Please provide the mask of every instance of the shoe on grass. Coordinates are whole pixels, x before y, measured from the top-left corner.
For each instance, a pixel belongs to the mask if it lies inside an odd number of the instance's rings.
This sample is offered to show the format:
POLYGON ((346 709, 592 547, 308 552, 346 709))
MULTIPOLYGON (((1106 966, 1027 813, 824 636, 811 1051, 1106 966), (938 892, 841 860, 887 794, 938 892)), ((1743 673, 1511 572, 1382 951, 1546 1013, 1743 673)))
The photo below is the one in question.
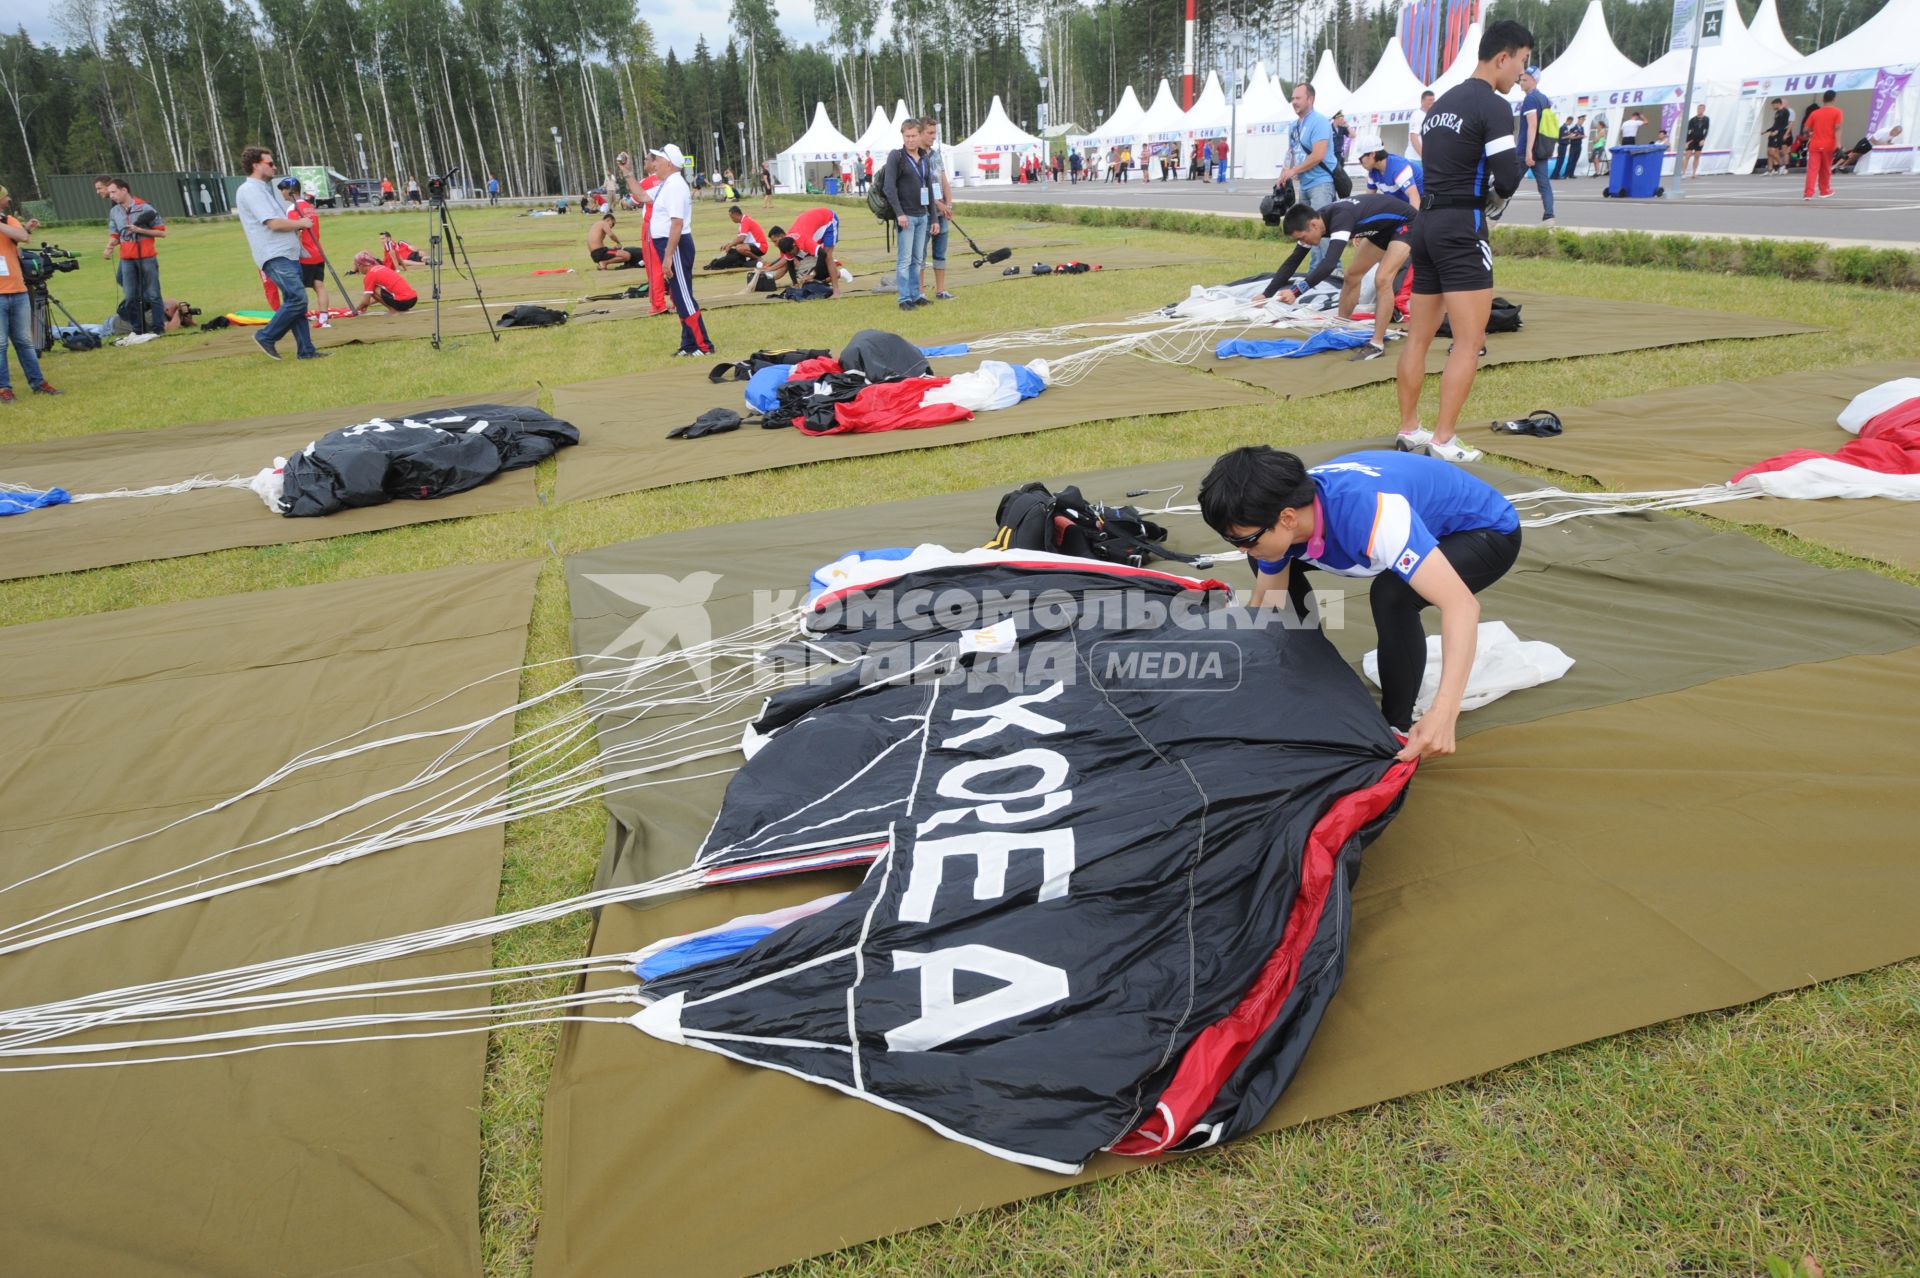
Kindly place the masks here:
POLYGON ((54 396, 63 393, 44 380, 32 386, 32 393, 41 395, 54 396))
POLYGON ((942 290, 935 294, 936 299, 941 301, 954 300, 954 296, 950 291, 942 290))
POLYGON ((1470 463, 1479 461, 1482 455, 1479 450, 1463 445, 1456 440, 1447 442, 1433 441, 1428 446, 1428 455, 1455 463, 1470 463))
POLYGON ((1370 342, 1362 346, 1355 348, 1349 356, 1349 362, 1359 362, 1378 359, 1384 356, 1386 352, 1384 345, 1377 345, 1370 342))
POLYGON ((1410 432, 1402 431, 1396 435, 1395 446, 1397 451, 1416 452, 1428 448, 1432 440, 1432 432, 1424 428, 1417 428, 1410 432))
POLYGON ((255 335, 250 339, 257 349, 268 358, 277 361, 281 358, 276 349, 270 344, 263 340, 261 336, 255 335))
POLYGON ((5 387, 0 387, 0 403, 11 403, 15 402, 15 395, 11 388, 5 387))

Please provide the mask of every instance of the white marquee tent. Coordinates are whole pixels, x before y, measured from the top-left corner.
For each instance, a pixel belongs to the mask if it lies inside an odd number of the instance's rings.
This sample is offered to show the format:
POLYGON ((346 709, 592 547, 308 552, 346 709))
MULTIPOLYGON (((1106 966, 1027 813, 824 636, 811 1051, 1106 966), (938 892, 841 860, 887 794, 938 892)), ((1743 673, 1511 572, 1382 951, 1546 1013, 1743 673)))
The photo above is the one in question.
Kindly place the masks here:
POLYGON ((823 103, 817 103, 812 122, 800 138, 774 158, 773 170, 777 186, 783 191, 803 191, 810 177, 823 178, 830 173, 839 173, 842 163, 851 163, 857 155, 856 145, 831 123, 823 103))
MULTIPOLYGON (((1739 151, 1750 133, 1757 138, 1760 79, 1791 65, 1761 45, 1751 34, 1735 5, 1725 7, 1722 41, 1699 49, 1693 89, 1693 103, 1706 106, 1711 125, 1699 168, 1700 174, 1723 173, 1739 165, 1739 151)), ((1692 50, 1671 50, 1606 94, 1597 94, 1591 106, 1608 114, 1612 138, 1619 138, 1618 123, 1624 114, 1638 108, 1647 122, 1638 141, 1651 142, 1663 126, 1671 132, 1670 146, 1677 148, 1684 134, 1680 119, 1692 50)))
POLYGON ((1397 153, 1405 152, 1409 122, 1417 110, 1425 84, 1412 70, 1405 57, 1399 38, 1397 33, 1389 39, 1374 70, 1347 98, 1342 108, 1316 100, 1316 108, 1330 117, 1335 110, 1344 109, 1349 121, 1359 133, 1380 137, 1384 146, 1397 153))
MULTIPOLYGON (((1135 149, 1135 161, 1144 163, 1149 157, 1172 156, 1177 164, 1185 149, 1186 129, 1186 113, 1175 100, 1168 81, 1163 77, 1140 125, 1141 143, 1135 149)), ((1157 179, 1159 168, 1156 163, 1151 170, 1157 179)))
POLYGON ((1044 153, 1045 145, 1042 139, 1020 128, 1006 115, 1000 96, 994 95, 987 114, 978 130, 951 146, 953 171, 963 179, 982 184, 1010 184, 1026 156, 1044 153))
POLYGON ((1775 0, 1762 0, 1749 30, 1761 47, 1783 59, 1799 60, 1804 56, 1784 34, 1775 0))
POLYGON ((1270 178, 1284 165, 1288 131, 1295 117, 1286 96, 1276 79, 1267 74, 1263 63, 1256 63, 1237 109, 1237 134, 1230 151, 1230 158, 1239 174, 1252 178, 1270 178))
POLYGON ((1633 81, 1643 68, 1619 51, 1612 38, 1599 0, 1590 0, 1576 34, 1559 57, 1541 69, 1540 89, 1551 98, 1562 116, 1586 114, 1578 100, 1618 88, 1633 81))
POLYGON ((1089 177, 1104 174, 1106 167, 1113 157, 1111 153, 1120 146, 1135 147, 1140 141, 1146 114, 1129 84, 1123 91, 1121 100, 1104 122, 1090 134, 1069 141, 1069 146, 1089 153, 1089 177))
MULTIPOLYGON (((1848 35, 1818 51, 1783 63, 1764 76, 1752 97, 1757 121, 1770 96, 1784 96, 1798 115, 1807 101, 1833 88, 1844 117, 1842 140, 1848 142, 1870 132, 1879 134, 1898 124, 1904 132, 1892 146, 1875 148, 1859 165, 1859 172, 1920 172, 1920 152, 1915 134, 1920 130, 1920 0, 1889 0, 1880 11, 1848 35)), ((1741 137, 1746 148, 1734 159, 1750 168, 1758 151, 1760 122, 1755 125, 1752 138, 1741 137)), ((1767 11, 1764 7, 1756 16, 1756 27, 1767 11)))

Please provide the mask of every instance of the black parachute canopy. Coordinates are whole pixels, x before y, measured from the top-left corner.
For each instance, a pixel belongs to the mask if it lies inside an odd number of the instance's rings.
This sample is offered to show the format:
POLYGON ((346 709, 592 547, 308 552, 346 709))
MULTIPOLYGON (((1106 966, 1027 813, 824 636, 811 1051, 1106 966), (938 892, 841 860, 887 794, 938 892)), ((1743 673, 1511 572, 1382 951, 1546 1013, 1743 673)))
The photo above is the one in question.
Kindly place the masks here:
POLYGON ((939 568, 820 597, 811 624, 821 646, 855 658, 837 672, 776 696, 748 734, 749 754, 695 863, 712 883, 865 863, 867 876, 855 891, 740 951, 648 980, 636 1024, 654 1035, 817 1081, 918 1119, 949 1137, 1023 1164, 1070 1173, 1103 1148, 1137 1155, 1203 1147, 1251 1130, 1284 1091, 1341 979, 1360 851, 1393 816, 1412 770, 1364 687, 1320 632, 1223 605, 1225 587, 1142 569, 1011 553, 995 563, 939 568))
POLYGON ((579 440, 578 429, 534 407, 477 404, 434 411, 419 418, 377 419, 331 431, 285 462, 278 510, 289 517, 324 516, 346 508, 382 504, 393 499, 434 499, 475 488, 499 472, 530 466, 579 440))

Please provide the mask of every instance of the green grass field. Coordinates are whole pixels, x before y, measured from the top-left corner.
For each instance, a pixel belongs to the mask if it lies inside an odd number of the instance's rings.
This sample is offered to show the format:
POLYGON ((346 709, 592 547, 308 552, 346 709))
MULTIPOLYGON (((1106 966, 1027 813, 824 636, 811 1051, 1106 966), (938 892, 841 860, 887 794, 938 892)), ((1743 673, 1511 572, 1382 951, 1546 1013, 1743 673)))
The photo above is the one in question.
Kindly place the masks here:
MULTIPOLYGON (((1920 963, 1910 963, 1556 1053, 1471 1081, 794 1267, 792 1274, 1735 1274, 1796 1272, 1809 1255, 1830 1275, 1920 1274, 1920 963)), ((0 584, 7 624, 462 563, 545 556, 527 658, 538 663, 568 654, 567 604, 558 555, 651 533, 1025 480, 1069 470, 1207 455, 1243 442, 1285 443, 1383 433, 1396 420, 1390 383, 1301 402, 1084 425, 1047 433, 791 469, 503 515, 0 584)), ((172 366, 161 361, 199 336, 46 359, 47 376, 67 394, 0 407, 0 444, 442 393, 474 393, 665 367, 678 339, 673 320, 643 320, 459 339, 438 353, 420 339, 339 349, 323 362, 273 364, 254 355, 172 366)), ((1503 286, 1773 315, 1828 325, 1828 333, 1491 368, 1479 377, 1467 417, 1907 354, 1915 319, 1912 297, 1860 287, 1530 259, 1500 265, 1503 286)), ((915 338, 1055 323, 1165 303, 1198 282, 1271 268, 1278 244, 1153 231, 969 220, 976 241, 1042 245, 1015 262, 1148 250, 1170 263, 1161 268, 963 288, 956 301, 907 316, 882 296, 714 310, 709 321, 721 355, 842 338, 861 326, 893 328, 915 338)), ((482 1115, 486 1153, 481 1212, 490 1275, 528 1273, 540 1210, 540 1119, 555 1035, 529 1029, 495 1036, 482 1115)), ((586 270, 583 217, 531 219, 506 210, 457 214, 488 290, 526 287, 533 264, 574 265, 548 295, 597 291, 613 282, 586 270)), ((585 890, 600 848, 605 814, 593 804, 510 826, 499 908, 519 908, 585 890)), ((163 290, 213 313, 262 303, 237 226, 181 226, 162 246, 163 290)), ((95 256, 54 288, 83 321, 102 318, 117 298, 97 230, 45 236, 95 256)), ((341 215, 325 223, 329 252, 341 263, 385 226, 424 246, 425 216, 341 215)), ((587 927, 577 919, 501 940, 500 963, 534 962, 582 952, 587 927)), ((1794 556, 1920 581, 1776 534, 1743 529, 1794 556)), ((686 419, 675 404, 637 399, 633 414, 670 426, 686 419)), ((702 203, 695 229, 711 245, 724 219, 702 203)), ((564 676, 557 665, 528 676, 527 692, 564 676)), ((536 478, 550 500, 552 462, 536 478)))

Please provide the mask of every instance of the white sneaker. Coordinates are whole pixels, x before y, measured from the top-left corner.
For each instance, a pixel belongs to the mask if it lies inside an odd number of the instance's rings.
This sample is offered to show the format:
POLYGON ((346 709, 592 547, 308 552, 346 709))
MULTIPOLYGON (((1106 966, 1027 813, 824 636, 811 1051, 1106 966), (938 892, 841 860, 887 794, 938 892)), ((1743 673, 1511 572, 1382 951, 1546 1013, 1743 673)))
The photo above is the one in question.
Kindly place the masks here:
POLYGON ((1482 455, 1479 450, 1460 444, 1456 440, 1445 442, 1434 441, 1429 444, 1428 451, 1429 455, 1454 463, 1472 463, 1480 460, 1482 455))
POLYGON ((1396 435, 1395 448, 1400 451, 1417 452, 1428 448, 1432 441, 1432 432, 1424 428, 1418 428, 1411 432, 1401 432, 1396 435))

